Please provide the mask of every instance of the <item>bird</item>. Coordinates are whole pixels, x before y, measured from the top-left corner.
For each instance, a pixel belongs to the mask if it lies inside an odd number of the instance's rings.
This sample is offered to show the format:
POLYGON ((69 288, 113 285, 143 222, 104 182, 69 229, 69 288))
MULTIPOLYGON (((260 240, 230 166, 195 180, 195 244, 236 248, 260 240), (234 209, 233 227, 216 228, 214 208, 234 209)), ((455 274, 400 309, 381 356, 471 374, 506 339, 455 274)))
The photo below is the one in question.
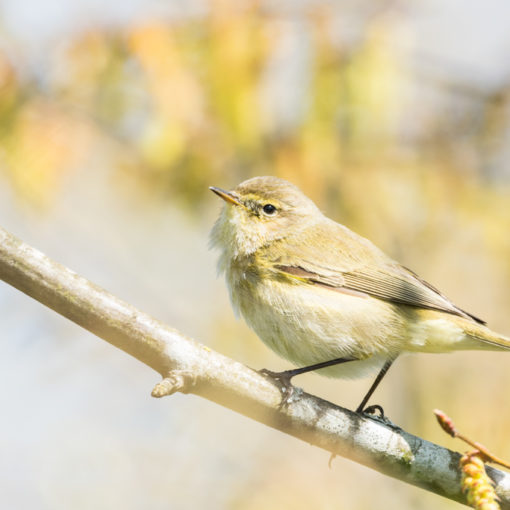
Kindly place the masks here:
POLYGON ((358 413, 373 412, 377 409, 384 414, 380 406, 367 406, 369 399, 397 357, 404 353, 442 353, 461 350, 510 350, 510 339, 489 329, 483 320, 457 306, 437 289, 383 252, 370 241, 324 215, 312 200, 290 182, 274 176, 260 176, 246 180, 230 191, 211 186, 210 190, 224 200, 225 204, 211 231, 210 246, 219 251, 218 272, 224 275, 234 310, 269 348, 298 368, 281 372, 261 371, 277 381, 288 401, 293 387, 290 380, 297 375, 312 371, 329 377, 354 378, 377 373, 375 380, 357 408, 358 413))

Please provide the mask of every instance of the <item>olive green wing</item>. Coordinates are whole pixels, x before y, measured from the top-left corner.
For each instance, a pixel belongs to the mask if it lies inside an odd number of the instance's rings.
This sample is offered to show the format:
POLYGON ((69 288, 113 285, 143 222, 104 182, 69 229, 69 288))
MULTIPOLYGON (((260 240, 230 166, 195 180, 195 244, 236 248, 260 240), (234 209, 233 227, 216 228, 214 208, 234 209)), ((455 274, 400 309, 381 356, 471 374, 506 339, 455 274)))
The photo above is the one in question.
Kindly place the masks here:
POLYGON ((300 236, 299 243, 291 241, 286 251, 280 251, 280 255, 273 263, 273 269, 277 272, 337 291, 362 296, 370 296, 393 303, 415 307, 436 310, 472 319, 481 324, 486 324, 483 320, 457 307, 434 287, 420 278, 415 273, 392 260, 371 243, 341 225, 335 224, 342 228, 341 236, 333 238, 331 231, 307 236, 300 236), (314 237, 317 244, 324 238, 325 233, 331 242, 321 245, 319 250, 314 242, 314 237), (292 252, 292 257, 287 255, 292 252))
POLYGON ((304 262, 302 265, 296 266, 274 265, 275 269, 287 274, 327 288, 360 296, 369 296, 378 298, 389 302, 421 308, 432 309, 472 319, 481 324, 486 324, 483 320, 459 308, 432 286, 419 278, 412 272, 401 266, 382 268, 362 268, 352 271, 335 273, 330 267, 324 274, 324 269, 316 267, 312 264, 304 262))

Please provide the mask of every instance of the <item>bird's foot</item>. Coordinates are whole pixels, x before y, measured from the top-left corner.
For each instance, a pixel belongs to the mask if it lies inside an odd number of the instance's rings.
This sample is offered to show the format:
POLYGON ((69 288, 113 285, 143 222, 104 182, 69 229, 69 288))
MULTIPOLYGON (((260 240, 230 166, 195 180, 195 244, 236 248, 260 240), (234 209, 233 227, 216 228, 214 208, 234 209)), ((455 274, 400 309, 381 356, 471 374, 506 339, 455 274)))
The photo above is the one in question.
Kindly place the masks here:
POLYGON ((284 409, 293 402, 299 399, 304 390, 301 389, 292 385, 291 380, 295 374, 293 370, 291 370, 280 372, 276 372, 266 369, 260 369, 258 372, 274 382, 278 387, 282 395, 281 401, 278 407, 280 409, 284 409))
POLYGON ((363 409, 359 407, 356 411, 356 413, 360 414, 377 422, 385 425, 396 431, 402 430, 399 426, 395 424, 385 415, 384 410, 381 405, 371 405, 363 409))
POLYGON ((385 415, 384 410, 382 406, 375 404, 377 405, 371 405, 365 408, 361 408, 361 406, 357 408, 356 412, 362 414, 370 415, 371 417, 375 417, 381 419, 385 419, 385 415))

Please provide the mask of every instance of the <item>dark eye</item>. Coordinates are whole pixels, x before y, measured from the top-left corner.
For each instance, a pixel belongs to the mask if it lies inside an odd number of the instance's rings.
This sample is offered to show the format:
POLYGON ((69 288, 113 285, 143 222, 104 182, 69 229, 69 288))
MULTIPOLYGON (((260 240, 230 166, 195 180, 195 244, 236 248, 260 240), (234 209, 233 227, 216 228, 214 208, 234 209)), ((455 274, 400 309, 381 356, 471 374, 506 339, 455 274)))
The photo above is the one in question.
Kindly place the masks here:
POLYGON ((263 211, 265 214, 270 216, 275 214, 277 210, 275 206, 269 203, 263 206, 263 211))

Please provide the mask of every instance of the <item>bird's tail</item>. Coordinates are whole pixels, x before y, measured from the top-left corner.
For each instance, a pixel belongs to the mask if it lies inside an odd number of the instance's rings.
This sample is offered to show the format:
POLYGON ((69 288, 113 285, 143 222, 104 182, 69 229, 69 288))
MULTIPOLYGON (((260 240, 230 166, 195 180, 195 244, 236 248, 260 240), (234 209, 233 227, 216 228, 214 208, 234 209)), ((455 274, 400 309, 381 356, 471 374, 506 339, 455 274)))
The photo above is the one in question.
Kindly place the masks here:
POLYGON ((466 334, 473 339, 481 342, 480 348, 484 350, 510 350, 510 338, 497 333, 482 325, 473 324, 473 326, 465 330, 466 334))

